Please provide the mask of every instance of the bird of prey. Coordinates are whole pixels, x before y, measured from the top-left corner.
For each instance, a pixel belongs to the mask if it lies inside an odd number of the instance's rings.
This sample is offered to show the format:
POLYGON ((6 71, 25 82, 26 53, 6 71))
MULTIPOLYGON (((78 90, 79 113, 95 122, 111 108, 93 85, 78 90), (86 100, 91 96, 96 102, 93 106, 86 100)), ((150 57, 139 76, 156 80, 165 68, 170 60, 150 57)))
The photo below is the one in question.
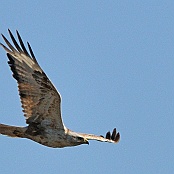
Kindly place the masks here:
POLYGON ((120 138, 120 134, 116 131, 115 127, 112 132, 113 133, 107 132, 105 137, 100 135, 101 136, 93 135, 94 134, 77 133, 69 129, 64 125, 61 114, 61 96, 42 69, 39 65, 37 61, 29 43, 27 42, 29 53, 27 50, 20 36, 18 31, 16 31, 17 35, 20 45, 16 41, 10 30, 8 30, 10 36, 14 46, 9 42, 2 33, 2 37, 7 45, 7 46, 1 43, 0 44, 5 50, 7 52, 7 56, 9 60, 8 63, 12 71, 13 76, 16 80, 18 84, 18 88, 23 110, 26 120, 27 126, 23 127, 11 126, 3 124, 0 124, 0 134, 6 135, 12 137, 27 138, 43 145, 50 147, 56 148, 60 148, 70 146, 75 146, 83 144, 89 144, 88 140, 95 140, 103 142, 117 143, 120 138))

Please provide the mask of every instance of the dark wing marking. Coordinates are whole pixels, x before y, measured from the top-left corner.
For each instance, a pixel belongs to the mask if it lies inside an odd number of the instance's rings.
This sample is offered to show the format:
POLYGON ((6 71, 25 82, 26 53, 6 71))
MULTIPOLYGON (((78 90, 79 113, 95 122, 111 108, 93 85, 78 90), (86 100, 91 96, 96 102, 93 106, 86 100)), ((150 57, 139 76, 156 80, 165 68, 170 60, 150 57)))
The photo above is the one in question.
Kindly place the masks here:
POLYGON ((13 73, 13 77, 17 80, 20 97, 23 109, 24 115, 28 124, 33 123, 37 123, 48 126, 55 127, 62 129, 64 129, 64 125, 61 116, 61 106, 60 108, 61 99, 60 95, 39 65, 29 44, 27 42, 30 53, 28 53, 18 32, 16 30, 20 45, 20 47, 15 39, 10 30, 8 30, 11 38, 16 48, 16 50, 5 37, 3 34, 2 36, 9 48, 0 43, 0 44, 6 51, 9 59, 8 63, 13 73))

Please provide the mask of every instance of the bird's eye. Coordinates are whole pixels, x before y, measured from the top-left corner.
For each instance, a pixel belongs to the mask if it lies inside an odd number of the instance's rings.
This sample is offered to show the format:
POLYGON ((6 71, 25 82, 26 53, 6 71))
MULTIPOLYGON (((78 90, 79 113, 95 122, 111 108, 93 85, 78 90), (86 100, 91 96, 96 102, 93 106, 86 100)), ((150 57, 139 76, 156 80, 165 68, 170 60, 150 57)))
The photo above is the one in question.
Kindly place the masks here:
POLYGON ((84 139, 82 137, 78 137, 78 141, 79 139, 80 141, 84 139))

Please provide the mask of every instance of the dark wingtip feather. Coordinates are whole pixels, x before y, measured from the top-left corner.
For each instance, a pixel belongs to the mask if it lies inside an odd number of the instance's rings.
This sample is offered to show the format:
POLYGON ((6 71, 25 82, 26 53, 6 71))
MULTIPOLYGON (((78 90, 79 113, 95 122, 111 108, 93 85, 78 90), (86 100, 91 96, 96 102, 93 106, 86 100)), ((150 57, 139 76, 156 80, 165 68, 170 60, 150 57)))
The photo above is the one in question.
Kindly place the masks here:
POLYGON ((8 31, 11 35, 12 34, 10 29, 8 27, 8 31))
POLYGON ((11 31, 8 29, 8 31, 13 42, 18 51, 21 52, 22 51, 20 47, 16 41, 11 31))
POLYGON ((1 32, 1 36, 3 37, 4 40, 5 37, 1 32))
POLYGON ((116 136, 116 128, 114 128, 112 134, 111 139, 114 140, 116 136))
POLYGON ((106 139, 111 139, 111 134, 109 130, 106 134, 106 139))
MULTIPOLYGON (((1 34, 4 40, 10 49, 15 52, 16 50, 15 49, 7 39, 3 34, 1 34)), ((9 52, 6 50, 10 50, 2 44, 2 45, 7 52, 9 52)))
POLYGON ((25 47, 21 37, 18 31, 19 30, 16 30, 17 36, 21 46, 23 50, 28 57, 30 57, 29 53, 28 52, 25 47))
POLYGON ((38 63, 33 52, 31 47, 28 41, 27 43, 31 56, 35 62, 35 63, 39 64, 38 63))
MULTIPOLYGON (((4 44, 0 43, 0 44, 4 49, 5 45, 4 44)), ((1 33, 2 38, 4 39, 5 36, 1 33)))
POLYGON ((106 134, 106 138, 105 136, 106 139, 114 141, 115 143, 119 142, 120 138, 120 133, 118 132, 117 134, 116 128, 114 128, 112 134, 112 136, 109 130, 106 134))
POLYGON ((120 139, 120 135, 119 131, 116 135, 116 136, 114 140, 116 142, 118 142, 120 139))
POLYGON ((6 37, 2 34, 1 35, 6 43, 9 43, 6 37))
POLYGON ((12 33, 10 29, 8 27, 8 31, 11 36, 12 34, 12 33))

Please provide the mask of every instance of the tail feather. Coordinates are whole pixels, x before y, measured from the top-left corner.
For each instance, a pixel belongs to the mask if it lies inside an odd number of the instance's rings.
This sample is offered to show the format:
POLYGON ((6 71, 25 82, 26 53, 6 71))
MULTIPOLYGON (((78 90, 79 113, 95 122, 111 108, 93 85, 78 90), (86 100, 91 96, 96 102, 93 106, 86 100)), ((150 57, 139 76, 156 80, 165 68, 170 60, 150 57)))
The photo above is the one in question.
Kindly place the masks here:
POLYGON ((12 137, 22 137, 20 138, 24 137, 24 135, 26 128, 22 127, 11 126, 2 124, 0 124, 0 134, 6 135, 12 137))

